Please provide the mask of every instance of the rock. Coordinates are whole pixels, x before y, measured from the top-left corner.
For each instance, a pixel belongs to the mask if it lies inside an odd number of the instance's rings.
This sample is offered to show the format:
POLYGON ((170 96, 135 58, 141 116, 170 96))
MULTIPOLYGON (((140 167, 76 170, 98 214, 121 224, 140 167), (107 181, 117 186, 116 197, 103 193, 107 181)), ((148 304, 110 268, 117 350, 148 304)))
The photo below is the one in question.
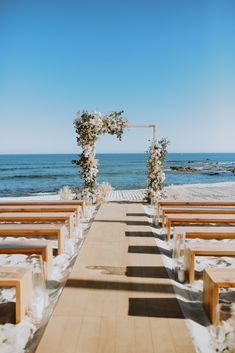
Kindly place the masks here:
POLYGON ((220 175, 220 173, 218 172, 207 172, 209 173, 204 173, 211 176, 220 175))
POLYGON ((232 166, 228 166, 226 169, 231 172, 235 174, 235 167, 233 164, 232 166))
POLYGON ((190 166, 171 166, 170 169, 177 172, 181 172, 186 173, 184 172, 188 173, 195 172, 197 171, 197 169, 190 166))

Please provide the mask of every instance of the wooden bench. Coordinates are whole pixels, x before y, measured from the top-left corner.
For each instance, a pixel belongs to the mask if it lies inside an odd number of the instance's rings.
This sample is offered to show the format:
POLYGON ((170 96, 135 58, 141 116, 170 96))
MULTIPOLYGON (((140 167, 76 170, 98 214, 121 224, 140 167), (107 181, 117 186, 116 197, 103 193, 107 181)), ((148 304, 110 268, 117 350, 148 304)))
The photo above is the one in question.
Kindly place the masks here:
POLYGON ((205 226, 186 226, 184 227, 175 227, 174 232, 174 234, 184 234, 186 239, 187 238, 191 238, 212 239, 234 239, 235 237, 235 227, 231 226, 223 227, 222 226, 218 227, 210 226, 211 227, 205 226))
POLYGON ((180 208, 176 209, 168 208, 167 209, 163 208, 162 210, 161 223, 162 221, 162 226, 163 228, 165 224, 166 216, 169 214, 231 214, 235 215, 235 208, 233 209, 217 209, 203 208, 199 209, 195 208, 180 208))
POLYGON ((82 210, 82 214, 84 217, 85 213, 85 210, 86 206, 85 201, 81 200, 66 200, 68 201, 60 200, 33 200, 27 201, 0 201, 0 206, 31 206, 29 205, 34 206, 32 205, 39 206, 64 206, 70 206, 68 205, 75 206, 81 206, 82 210))
POLYGON ((67 224, 68 226, 70 236, 73 236, 74 232, 75 221, 74 220, 74 213, 54 213, 50 212, 46 213, 40 213, 18 212, 20 213, 15 212, 13 213, 1 213, 0 216, 0 223, 13 223, 17 222, 26 223, 50 223, 58 223, 58 222, 67 224))
POLYGON ((68 238, 69 234, 68 230, 66 226, 62 224, 0 224, 0 237, 29 237, 27 236, 34 237, 52 237, 52 236, 56 238, 58 242, 58 255, 62 254, 64 250, 65 243, 65 239, 68 238))
POLYGON ((198 214, 192 215, 174 215, 170 214, 165 217, 167 217, 166 226, 167 236, 167 240, 170 240, 171 234, 171 228, 172 224, 183 224, 181 223, 191 224, 235 224, 235 215, 196 215, 198 214))
POLYGON ((50 241, 39 241, 32 240, 28 241, 0 241, 0 254, 27 254, 25 255, 37 254, 41 256, 43 261, 44 261, 44 267, 45 271, 46 279, 49 279, 50 276, 52 271, 53 259, 53 251, 52 246, 50 241))
POLYGON ((210 319, 213 324, 218 324, 216 313, 216 306, 219 302, 219 288, 235 288, 235 269, 227 268, 205 268, 203 275, 203 301, 204 307, 210 319))
POLYGON ((173 201, 167 200, 169 201, 158 201, 156 205, 157 211, 157 216, 160 222, 161 211, 162 207, 166 206, 169 207, 191 207, 235 207, 235 202, 233 201, 173 201))
POLYGON ((24 317, 28 310, 32 308, 32 271, 25 268, 17 267, 6 267, 0 266, 0 287, 15 287, 16 291, 16 323, 19 323, 24 317))
POLYGON ((51 212, 55 213, 57 212, 70 213, 74 213, 75 215, 76 222, 76 226, 79 226, 80 222, 81 214, 81 206, 59 205, 49 205, 44 206, 36 205, 26 205, 24 206, 0 206, 0 216, 2 212, 3 213, 8 213, 27 212, 34 213, 34 212, 38 213, 42 213, 47 212, 47 213, 51 212))
POLYGON ((235 244, 227 243, 223 243, 219 242, 215 243, 207 242, 194 242, 189 244, 185 250, 185 264, 186 274, 190 284, 191 283, 193 282, 195 278, 195 256, 235 256, 235 244))

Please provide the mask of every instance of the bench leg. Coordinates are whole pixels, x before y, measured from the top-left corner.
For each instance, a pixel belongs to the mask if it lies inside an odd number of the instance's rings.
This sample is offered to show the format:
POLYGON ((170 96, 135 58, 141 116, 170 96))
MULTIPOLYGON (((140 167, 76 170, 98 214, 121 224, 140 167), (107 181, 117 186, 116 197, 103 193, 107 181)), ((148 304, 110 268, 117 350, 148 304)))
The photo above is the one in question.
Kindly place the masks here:
POLYGON ((194 266, 195 258, 190 249, 186 249, 185 252, 185 268, 187 279, 191 285, 191 282, 192 284, 195 278, 194 266))
POLYGON ((164 228, 165 224, 165 215, 164 210, 162 210, 161 221, 162 228, 164 228))
POLYGON ((20 282, 17 283, 15 287, 16 287, 16 324, 22 321, 23 318, 26 314, 28 310, 29 312, 32 308, 32 273, 33 272, 29 271, 20 282))
POLYGON ((169 241, 171 237, 171 221, 167 219, 166 227, 167 235, 167 240, 169 241))
POLYGON ((203 304, 206 311, 212 323, 213 324, 217 324, 216 317, 216 305, 218 304, 219 300, 219 290, 218 286, 214 283, 208 275, 206 271, 204 269, 203 278, 203 304))

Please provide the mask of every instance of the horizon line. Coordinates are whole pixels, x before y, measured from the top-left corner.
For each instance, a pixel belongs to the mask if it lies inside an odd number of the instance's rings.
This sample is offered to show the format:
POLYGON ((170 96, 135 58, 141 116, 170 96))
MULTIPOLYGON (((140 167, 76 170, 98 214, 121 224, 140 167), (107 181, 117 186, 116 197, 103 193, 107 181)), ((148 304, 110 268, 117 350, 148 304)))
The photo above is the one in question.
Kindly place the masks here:
MULTIPOLYGON (((64 155, 77 154, 81 154, 77 152, 42 152, 26 153, 28 152, 22 153, 1 153, 0 151, 0 156, 5 155, 64 155)), ((173 152, 169 151, 168 154, 212 154, 235 154, 235 150, 234 152, 229 151, 223 152, 219 151, 221 152, 216 151, 210 152, 204 151, 206 152, 194 152, 196 151, 190 152, 173 152)), ((142 151, 144 152, 97 152, 96 155, 103 154, 144 154, 148 152, 146 151, 142 151)))

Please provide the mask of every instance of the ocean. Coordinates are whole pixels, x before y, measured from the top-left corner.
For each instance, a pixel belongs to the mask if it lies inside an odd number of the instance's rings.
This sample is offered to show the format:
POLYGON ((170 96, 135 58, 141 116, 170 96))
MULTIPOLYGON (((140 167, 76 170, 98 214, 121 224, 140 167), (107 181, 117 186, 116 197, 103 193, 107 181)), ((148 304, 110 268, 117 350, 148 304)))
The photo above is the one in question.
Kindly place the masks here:
MULTIPOLYGON (((82 185, 82 181, 79 175, 79 168, 71 163, 72 160, 77 158, 77 154, 42 154, 40 155, 0 155, 0 197, 11 196, 21 196, 44 193, 57 193, 62 186, 67 185, 72 188, 78 185, 82 185)), ((169 153, 165 169, 166 176, 165 185, 176 184, 209 183, 235 181, 235 153, 169 153)), ((146 176, 146 168, 147 154, 141 153, 139 154, 96 154, 100 165, 99 170, 98 182, 108 182, 116 189, 134 189, 145 188, 147 183, 146 176)))

